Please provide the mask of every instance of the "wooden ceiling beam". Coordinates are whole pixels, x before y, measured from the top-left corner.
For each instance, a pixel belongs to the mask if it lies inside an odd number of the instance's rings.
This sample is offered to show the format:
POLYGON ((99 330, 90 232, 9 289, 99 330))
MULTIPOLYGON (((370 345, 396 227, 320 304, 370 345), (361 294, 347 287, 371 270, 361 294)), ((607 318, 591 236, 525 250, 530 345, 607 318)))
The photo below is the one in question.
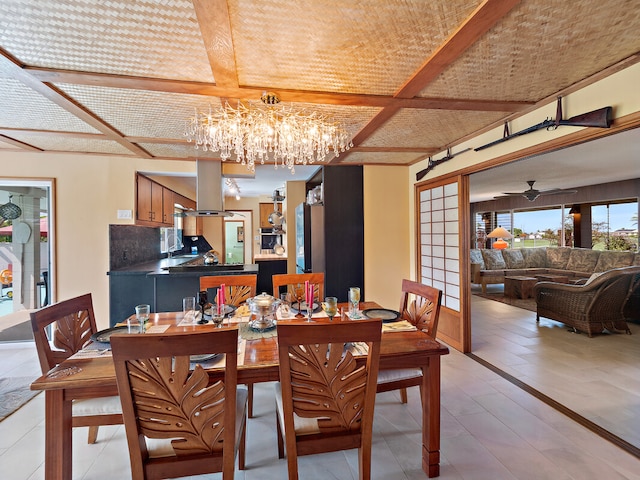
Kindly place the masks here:
POLYGON ((75 116, 102 133, 109 139, 117 142, 121 145, 139 156, 146 158, 151 158, 151 155, 143 149, 125 140, 121 134, 103 121, 97 116, 74 101, 53 85, 41 81, 33 76, 22 67, 19 62, 6 52, 0 49, 0 63, 4 66, 3 70, 9 72, 11 76, 71 114, 75 116))
POLYGON ((521 0, 485 0, 449 37, 400 88, 394 96, 398 97, 409 98, 415 97, 430 83, 434 80, 464 53, 470 47, 493 27, 518 4, 521 0))
POLYGON ((531 106, 534 102, 526 101, 513 101, 418 97, 410 98, 394 98, 390 96, 362 94, 350 94, 299 90, 277 89, 270 87, 227 87, 209 83, 125 76, 119 75, 50 69, 28 66, 23 69, 42 82, 76 84, 102 87, 119 88, 211 96, 223 98, 258 100, 264 91, 275 91, 283 102, 352 106, 383 107, 391 106, 403 108, 488 111, 518 112, 531 106))
POLYGON ((235 88, 239 87, 235 56, 227 0, 192 0, 198 22, 213 75, 216 84, 223 86, 235 88))
POLYGON ((0 133, 0 141, 25 150, 38 152, 42 152, 43 150, 15 139, 4 135, 0 133))

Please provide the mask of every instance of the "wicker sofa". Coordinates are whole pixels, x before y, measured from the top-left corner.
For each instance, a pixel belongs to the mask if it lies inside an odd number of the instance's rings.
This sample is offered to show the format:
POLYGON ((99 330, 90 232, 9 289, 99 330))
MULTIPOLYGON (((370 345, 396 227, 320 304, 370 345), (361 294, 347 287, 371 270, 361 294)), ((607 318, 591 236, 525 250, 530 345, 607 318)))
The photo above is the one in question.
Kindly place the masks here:
POLYGON ((575 330, 585 332, 590 337, 595 333, 602 333, 605 329, 611 332, 631 332, 625 320, 630 315, 634 316, 638 313, 631 313, 633 305, 629 298, 636 294, 640 284, 640 265, 621 268, 615 268, 598 275, 593 275, 585 284, 575 285, 550 282, 539 282, 534 286, 533 291, 537 309, 536 321, 543 317, 561 322, 571 327, 575 330))
POLYGON ((482 292, 486 294, 486 284, 504 284, 504 276, 562 275, 568 277, 570 282, 588 278, 594 273, 600 273, 616 268, 631 266, 640 266, 640 253, 617 251, 600 251, 580 248, 560 247, 556 248, 548 247, 539 247, 520 249, 471 249, 471 283, 482 285, 482 292))

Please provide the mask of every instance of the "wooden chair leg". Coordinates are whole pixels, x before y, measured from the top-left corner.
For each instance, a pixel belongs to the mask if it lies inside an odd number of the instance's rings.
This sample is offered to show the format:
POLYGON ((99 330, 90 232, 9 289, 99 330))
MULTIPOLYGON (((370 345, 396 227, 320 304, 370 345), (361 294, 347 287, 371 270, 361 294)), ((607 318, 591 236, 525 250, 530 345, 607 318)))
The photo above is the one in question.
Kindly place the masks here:
POLYGON ((239 446, 238 457, 238 466, 239 470, 245 470, 245 464, 246 430, 246 421, 242 429, 240 442, 239 446))
POLYGON ((254 392, 253 386, 255 386, 251 383, 247 384, 248 396, 248 418, 253 418, 253 390, 254 392))
POLYGON ((88 437, 88 444, 95 444, 97 440, 98 431, 99 427, 97 426, 89 426, 88 437))
POLYGON ((405 388, 401 388, 400 391, 401 403, 406 404, 408 401, 407 393, 407 389, 405 388))
POLYGON ((276 422, 277 438, 278 454, 278 458, 280 459, 284 458, 284 446, 283 433, 280 426, 280 420, 278 415, 276 413, 276 422))

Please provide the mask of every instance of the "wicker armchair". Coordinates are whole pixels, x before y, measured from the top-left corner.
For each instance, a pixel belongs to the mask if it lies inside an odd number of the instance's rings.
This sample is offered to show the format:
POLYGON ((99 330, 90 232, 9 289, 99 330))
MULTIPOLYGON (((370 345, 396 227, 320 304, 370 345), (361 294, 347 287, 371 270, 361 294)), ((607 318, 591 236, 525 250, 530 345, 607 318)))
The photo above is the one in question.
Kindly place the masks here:
POLYGON ((561 322, 571 327, 575 330, 585 332, 591 337, 595 333, 600 333, 606 329, 613 332, 622 331, 630 334, 631 332, 626 322, 623 310, 631 294, 633 286, 640 280, 640 266, 613 269, 605 272, 583 285, 562 284, 551 282, 540 282, 536 284, 533 291, 537 306, 537 314, 536 319, 538 323, 541 316, 561 322))

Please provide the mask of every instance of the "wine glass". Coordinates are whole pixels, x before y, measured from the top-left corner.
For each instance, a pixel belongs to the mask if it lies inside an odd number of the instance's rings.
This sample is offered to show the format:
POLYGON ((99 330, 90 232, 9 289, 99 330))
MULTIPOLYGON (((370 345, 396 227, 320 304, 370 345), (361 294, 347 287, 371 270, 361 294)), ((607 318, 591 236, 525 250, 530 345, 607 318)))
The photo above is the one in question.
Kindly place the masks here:
POLYGON ((331 322, 332 321, 337 312, 337 297, 326 297, 324 302, 321 304, 324 311, 329 317, 331 322))
POLYGON ((349 290, 349 300, 351 307, 350 311, 352 318, 358 318, 359 316, 360 289, 359 287, 351 287, 349 290))
POLYGON ((304 317, 303 313, 302 312, 302 299, 305 292, 304 291, 304 285, 302 284, 296 284, 294 287, 294 294, 296 298, 298 307, 298 312, 295 317, 299 318, 304 317))
POLYGON ((280 303, 280 310, 282 318, 289 318, 291 315, 291 302, 292 296, 289 292, 280 294, 281 305, 280 303))

